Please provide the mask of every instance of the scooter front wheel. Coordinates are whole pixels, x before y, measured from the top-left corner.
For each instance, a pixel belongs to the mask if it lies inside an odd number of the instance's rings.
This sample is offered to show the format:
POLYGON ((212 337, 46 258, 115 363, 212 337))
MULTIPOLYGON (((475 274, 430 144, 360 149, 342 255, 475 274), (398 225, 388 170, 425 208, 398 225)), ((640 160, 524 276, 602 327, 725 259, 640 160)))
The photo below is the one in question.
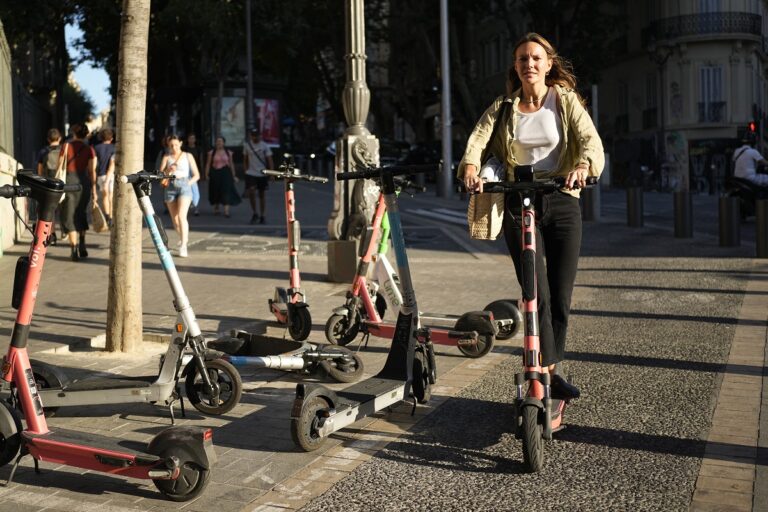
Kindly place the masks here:
POLYGON ((507 325, 499 329, 495 339, 502 340, 506 340, 512 338, 518 333, 523 322, 522 315, 517 306, 514 300, 503 299, 492 302, 483 308, 484 311, 490 311, 493 315, 495 320, 513 320, 512 325, 507 325))
POLYGON ((529 472, 537 472, 541 470, 543 466, 544 456, 544 448, 542 428, 538 421, 539 413, 538 407, 531 405, 527 405, 522 407, 522 442, 524 463, 529 472))
POLYGON ((208 415, 222 415, 233 409, 239 401, 242 393, 242 383, 240 375, 233 365, 221 359, 214 359, 204 362, 211 381, 219 384, 219 396, 217 401, 211 396, 205 388, 205 384, 194 359, 189 364, 195 366, 187 372, 185 383, 185 390, 188 399, 197 410, 208 415))
POLYGON ((349 383, 357 381, 362 375, 364 370, 363 360, 357 354, 341 346, 328 348, 322 352, 332 353, 337 352, 341 357, 331 359, 327 359, 320 362, 321 368, 332 378, 342 383, 349 383))
POLYGON ((290 316, 288 328, 289 333, 292 339, 296 341, 302 341, 307 339, 311 331, 312 325, 311 315, 307 307, 299 307, 294 309, 293 314, 290 316))
POLYGON ((0 467, 6 465, 16 457, 19 452, 21 444, 21 437, 22 425, 19 413, 4 402, 0 411, 0 467))
POLYGON ((355 315, 354 321, 350 324, 347 315, 339 314, 333 314, 328 320, 325 327, 325 335, 329 343, 345 346, 354 340, 359 332, 360 324, 360 319, 359 315, 355 315))
POLYGON ((465 357, 474 358, 480 358, 490 352, 493 347, 494 338, 491 334, 485 335, 479 334, 477 337, 477 343, 473 345, 468 344, 466 345, 460 343, 456 346, 465 357))
MULTIPOLYGON (((169 499, 176 502, 185 502, 193 499, 199 496, 207 486, 210 476, 211 470, 203 468, 192 462, 187 461, 182 464, 180 468, 180 473, 177 479, 172 480, 164 479, 153 479, 153 482, 160 492, 169 499)), ((174 450, 170 449, 164 455, 165 458, 172 456, 182 458, 182 454, 176 454, 174 450)))
POLYGON ((316 396, 303 403, 299 418, 291 419, 291 433, 293 441, 304 451, 309 452, 319 449, 325 442, 326 438, 320 435, 319 430, 325 415, 330 408, 330 404, 322 397, 316 396))

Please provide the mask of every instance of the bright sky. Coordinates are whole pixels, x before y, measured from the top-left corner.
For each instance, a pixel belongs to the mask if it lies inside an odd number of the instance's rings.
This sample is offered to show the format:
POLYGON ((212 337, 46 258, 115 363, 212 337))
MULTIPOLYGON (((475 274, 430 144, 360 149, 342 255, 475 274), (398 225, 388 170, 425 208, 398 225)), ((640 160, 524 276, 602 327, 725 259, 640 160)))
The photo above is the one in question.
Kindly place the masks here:
MULTIPOLYGON (((89 63, 84 63, 75 68, 74 73, 75 80, 79 84, 81 89, 87 93, 96 108, 95 114, 108 107, 109 107, 111 99, 108 90, 110 83, 109 77, 103 69, 95 68, 89 63)), ((67 48, 72 58, 78 57, 79 53, 73 46, 72 42, 83 35, 78 26, 65 25, 65 37, 67 44, 67 48)))

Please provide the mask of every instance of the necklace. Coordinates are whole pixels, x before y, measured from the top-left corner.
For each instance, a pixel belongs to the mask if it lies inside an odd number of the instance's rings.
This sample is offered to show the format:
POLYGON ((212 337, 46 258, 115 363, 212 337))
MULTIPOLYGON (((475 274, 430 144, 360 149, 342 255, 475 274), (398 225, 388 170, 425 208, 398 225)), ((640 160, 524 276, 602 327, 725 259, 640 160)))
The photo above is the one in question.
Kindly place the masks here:
POLYGON ((531 105, 535 103, 539 103, 546 97, 548 90, 544 95, 540 97, 532 96, 528 100, 524 99, 521 91, 521 102, 525 104, 531 105))

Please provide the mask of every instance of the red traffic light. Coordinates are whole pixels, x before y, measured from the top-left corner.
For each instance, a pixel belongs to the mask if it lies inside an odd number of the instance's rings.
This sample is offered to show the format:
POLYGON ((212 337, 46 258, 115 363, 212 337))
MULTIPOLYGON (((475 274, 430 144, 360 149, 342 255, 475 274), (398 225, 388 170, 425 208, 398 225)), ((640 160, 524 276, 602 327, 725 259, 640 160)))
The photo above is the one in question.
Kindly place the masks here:
POLYGON ((753 121, 752 121, 748 123, 748 131, 752 133, 756 133, 756 123, 753 121))

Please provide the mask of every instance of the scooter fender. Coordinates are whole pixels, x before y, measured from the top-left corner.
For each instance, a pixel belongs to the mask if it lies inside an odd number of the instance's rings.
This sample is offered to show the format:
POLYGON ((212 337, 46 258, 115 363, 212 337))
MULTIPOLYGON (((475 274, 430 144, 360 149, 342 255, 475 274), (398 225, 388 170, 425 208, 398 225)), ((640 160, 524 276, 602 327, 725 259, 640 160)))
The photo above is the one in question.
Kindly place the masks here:
POLYGON ((303 384, 297 384, 296 395, 291 412, 291 418, 296 419, 300 418, 302 409, 304 402, 309 400, 317 396, 321 397, 327 401, 332 411, 335 410, 338 400, 337 394, 332 390, 322 385, 316 384, 303 384))
POLYGON ((193 462, 205 469, 209 469, 218 461, 214 449, 212 439, 211 429, 192 426, 175 426, 163 430, 150 441, 147 448, 147 452, 160 457, 175 456, 179 458, 180 466, 187 462, 193 462))
POLYGON ((454 328, 455 331, 475 331, 481 335, 488 335, 495 336, 499 333, 496 325, 492 320, 492 316, 490 312, 486 311, 474 311, 470 312, 466 312, 457 319, 454 328))
POLYGON ((69 381, 69 379, 63 371, 59 367, 34 359, 30 359, 30 364, 36 377, 43 378, 48 388, 60 389, 65 386, 69 381))
MULTIPOLYGON (((209 361, 223 358, 225 355, 225 353, 217 350, 206 348, 203 352, 204 361, 209 361)), ((196 363, 194 357, 187 363, 187 364, 181 374, 181 378, 185 378, 189 373, 195 371, 196 367, 196 363)))
POLYGON ((349 313, 349 308, 345 306, 341 306, 334 309, 333 308, 332 314, 335 315, 341 315, 346 317, 349 313))

